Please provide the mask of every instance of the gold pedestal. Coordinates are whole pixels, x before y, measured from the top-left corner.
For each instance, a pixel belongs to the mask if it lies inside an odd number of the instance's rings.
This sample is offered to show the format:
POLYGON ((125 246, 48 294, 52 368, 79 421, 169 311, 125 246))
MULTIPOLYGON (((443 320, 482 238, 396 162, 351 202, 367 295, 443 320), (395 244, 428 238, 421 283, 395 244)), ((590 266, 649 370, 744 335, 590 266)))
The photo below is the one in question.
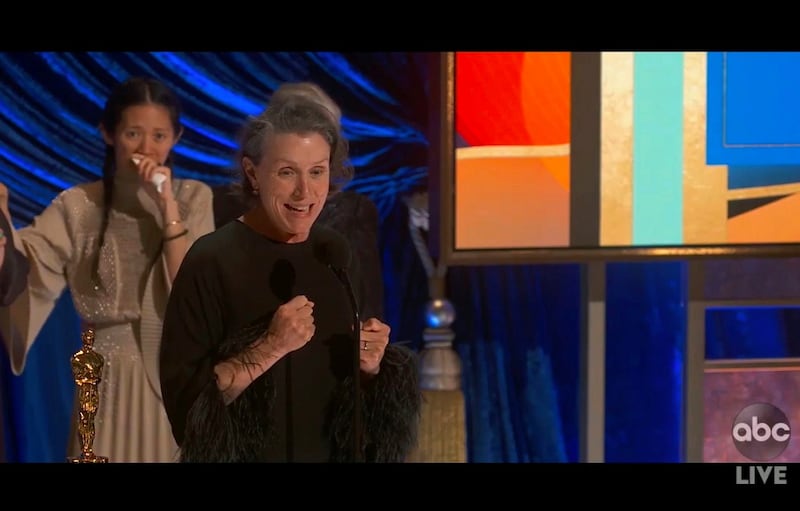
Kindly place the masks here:
POLYGON ((79 416, 78 427, 78 433, 81 445, 81 456, 67 458, 70 463, 108 463, 108 457, 94 455, 93 446, 95 434, 95 426, 94 422, 99 406, 99 397, 98 386, 101 380, 104 363, 104 358, 93 349, 94 337, 94 327, 89 324, 82 333, 82 348, 71 357, 71 365, 75 383, 78 389, 79 416))
POLYGON ((450 463, 467 463, 467 452, 465 422, 465 405, 462 390, 422 390, 423 402, 421 412, 418 444, 406 461, 413 463, 433 462, 450 463))
POLYGON ((78 457, 69 457, 68 460, 71 463, 108 463, 108 457, 92 455, 91 457, 82 455, 78 457))

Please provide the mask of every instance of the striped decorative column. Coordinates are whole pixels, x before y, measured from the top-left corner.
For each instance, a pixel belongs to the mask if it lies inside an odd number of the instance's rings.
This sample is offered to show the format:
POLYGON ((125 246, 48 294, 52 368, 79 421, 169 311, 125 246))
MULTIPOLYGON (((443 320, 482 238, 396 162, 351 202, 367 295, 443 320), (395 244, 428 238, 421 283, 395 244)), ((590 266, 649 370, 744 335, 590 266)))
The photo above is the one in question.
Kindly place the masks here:
POLYGON ((727 192, 727 168, 723 165, 708 165, 706 155, 706 52, 602 52, 601 101, 600 244, 604 246, 648 246, 710 244, 726 241, 727 192))

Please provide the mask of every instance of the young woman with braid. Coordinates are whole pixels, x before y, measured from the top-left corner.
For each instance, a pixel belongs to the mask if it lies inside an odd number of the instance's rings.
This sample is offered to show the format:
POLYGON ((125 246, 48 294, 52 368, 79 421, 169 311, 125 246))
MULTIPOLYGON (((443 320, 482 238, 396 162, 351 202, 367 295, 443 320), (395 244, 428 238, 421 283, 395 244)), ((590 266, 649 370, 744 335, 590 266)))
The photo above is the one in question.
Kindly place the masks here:
MULTIPOLYGON (((102 180, 78 185, 61 192, 32 223, 14 234, 15 242, 31 264, 26 289, 11 306, 3 308, 3 332, 14 374, 22 373, 28 351, 63 290, 68 287, 80 318, 95 327, 94 349, 105 358, 99 408, 95 424, 94 452, 115 462, 164 462, 177 460, 177 450, 162 402, 158 365, 163 315, 172 282, 192 241, 214 229, 211 188, 199 181, 173 178, 171 152, 182 133, 178 98, 163 84, 153 79, 133 77, 116 86, 107 101, 99 128, 106 146, 102 180)), ((67 454, 78 455, 80 447, 77 435, 72 435, 67 454)))

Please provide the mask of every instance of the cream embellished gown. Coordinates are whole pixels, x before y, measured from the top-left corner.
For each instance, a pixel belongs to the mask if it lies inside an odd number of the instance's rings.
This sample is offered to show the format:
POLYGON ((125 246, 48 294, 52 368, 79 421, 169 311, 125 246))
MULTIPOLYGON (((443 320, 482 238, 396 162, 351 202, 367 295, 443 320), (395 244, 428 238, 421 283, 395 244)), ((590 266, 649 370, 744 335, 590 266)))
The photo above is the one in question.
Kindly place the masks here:
MULTIPOLYGON (((68 286, 81 321, 95 324, 95 350, 105 358, 93 446, 95 454, 109 457, 109 462, 176 462, 178 449, 172 436, 161 398, 158 365, 162 320, 170 287, 162 247, 163 219, 154 201, 138 185, 137 177, 118 175, 104 243, 99 250, 98 278, 92 278, 103 215, 103 189, 101 181, 78 185, 62 192, 32 223, 14 234, 14 242, 28 257, 32 268, 28 277, 29 288, 10 306, 1 310, 0 323, 14 374, 22 374, 29 349, 64 289, 68 286)), ((212 197, 210 187, 198 181, 174 179, 173 189, 190 243, 213 229, 212 197)), ((70 437, 69 455, 77 455, 81 450, 75 431, 70 437)), ((76 338, 64 342, 78 343, 76 338)))

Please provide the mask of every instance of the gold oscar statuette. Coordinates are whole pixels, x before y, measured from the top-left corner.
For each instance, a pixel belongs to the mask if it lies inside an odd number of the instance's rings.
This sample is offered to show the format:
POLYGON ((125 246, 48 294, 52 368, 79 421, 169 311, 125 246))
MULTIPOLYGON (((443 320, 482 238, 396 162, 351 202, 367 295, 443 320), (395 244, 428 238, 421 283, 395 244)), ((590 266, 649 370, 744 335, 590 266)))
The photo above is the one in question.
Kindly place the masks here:
POLYGON ((81 456, 67 458, 72 463, 107 463, 109 458, 95 455, 92 448, 95 436, 95 419, 99 406, 99 397, 98 386, 101 380, 104 363, 104 359, 93 347, 95 334, 93 326, 88 325, 81 335, 83 347, 71 357, 71 366, 74 378, 78 391, 79 415, 78 420, 78 431, 81 447, 81 456))

